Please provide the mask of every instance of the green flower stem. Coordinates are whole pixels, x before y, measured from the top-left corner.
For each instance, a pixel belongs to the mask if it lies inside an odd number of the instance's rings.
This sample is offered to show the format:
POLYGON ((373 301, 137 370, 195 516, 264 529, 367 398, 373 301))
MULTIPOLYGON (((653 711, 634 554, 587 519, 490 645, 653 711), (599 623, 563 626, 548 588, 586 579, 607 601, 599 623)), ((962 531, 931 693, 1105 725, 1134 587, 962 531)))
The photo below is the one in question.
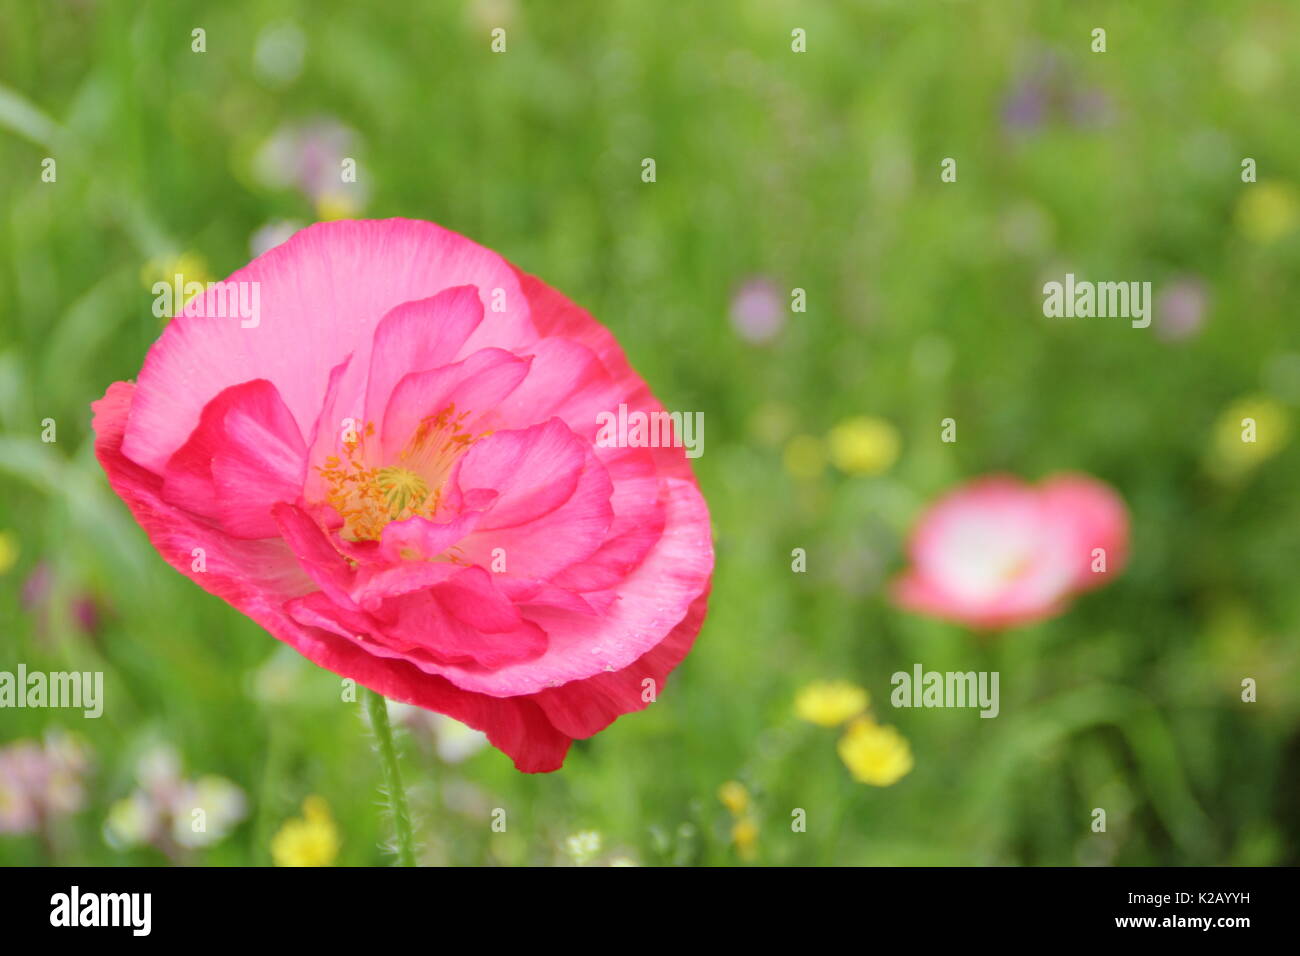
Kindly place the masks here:
POLYGON ((384 783, 395 832, 398 866, 415 867, 414 841, 409 809, 402 781, 385 699, 382 695, 367 689, 365 693, 369 718, 377 743, 384 783))

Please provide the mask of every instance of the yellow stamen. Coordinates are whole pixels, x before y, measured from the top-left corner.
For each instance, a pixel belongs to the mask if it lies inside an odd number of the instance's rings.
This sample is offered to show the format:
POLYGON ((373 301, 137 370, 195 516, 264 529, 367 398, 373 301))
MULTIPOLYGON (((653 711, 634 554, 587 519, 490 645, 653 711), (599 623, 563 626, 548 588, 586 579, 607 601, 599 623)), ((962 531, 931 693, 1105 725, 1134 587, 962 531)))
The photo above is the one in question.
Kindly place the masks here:
POLYGON ((428 486, 419 475, 405 469, 393 467, 379 468, 375 473, 375 483, 384 494, 390 515, 396 520, 409 508, 418 508, 429 496, 428 486))
POLYGON ((366 454, 365 439, 375 434, 374 423, 368 423, 363 434, 342 443, 342 457, 330 454, 317 469, 327 487, 325 499, 345 521, 339 535, 348 541, 379 540, 386 524, 417 516, 432 518, 438 509, 443 487, 457 459, 474 442, 490 433, 474 435, 462 428, 470 412, 457 414, 453 403, 439 413, 423 418, 398 457, 398 464, 374 467, 366 454))

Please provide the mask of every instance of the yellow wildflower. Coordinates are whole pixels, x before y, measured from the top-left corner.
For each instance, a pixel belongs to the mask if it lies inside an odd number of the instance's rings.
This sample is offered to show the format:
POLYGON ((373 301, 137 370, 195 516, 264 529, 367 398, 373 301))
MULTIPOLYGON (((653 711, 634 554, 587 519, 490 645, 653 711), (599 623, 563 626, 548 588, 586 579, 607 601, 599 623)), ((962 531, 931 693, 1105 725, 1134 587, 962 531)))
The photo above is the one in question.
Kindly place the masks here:
POLYGON ((1241 474, 1277 453, 1287 442, 1290 432, 1289 412, 1282 404, 1271 398, 1260 396, 1250 396, 1232 403, 1219 417, 1215 424, 1209 452, 1211 470, 1222 477, 1233 477, 1241 474))
POLYGON ((750 802, 748 792, 744 785, 736 781, 729 781, 720 786, 718 793, 719 800, 734 817, 740 817, 748 809, 750 802))
POLYGON ((832 428, 828 440, 831 461, 843 472, 853 475, 876 475, 887 471, 898 458, 900 442, 897 430, 888 422, 880 418, 860 416, 845 420, 832 428))
POLYGON ((277 866, 327 866, 332 864, 338 854, 340 842, 339 834, 327 804, 321 797, 312 795, 303 801, 303 817, 288 820, 272 838, 271 847, 272 858, 277 866))
POLYGON ((737 821, 732 828, 731 837, 740 858, 747 861, 752 860, 756 857, 759 828, 752 818, 746 817, 737 821))
MULTIPOLYGON (((207 283, 213 281, 204 258, 196 253, 186 252, 160 256, 151 259, 142 266, 140 273, 141 283, 147 288, 152 288, 157 281, 172 285, 177 275, 181 276, 182 289, 191 282, 207 283)), ((177 303, 178 312, 181 303, 177 303)))
POLYGON ((1268 244, 1284 237, 1300 225, 1300 198, 1295 187, 1288 183, 1265 182, 1246 186, 1237 207, 1236 218, 1238 228, 1248 239, 1261 244, 1268 244))
POLYGON ((846 681, 815 681, 801 688, 795 699, 795 713, 801 719, 824 727, 835 727, 863 713, 869 705, 870 699, 866 690, 846 681))
POLYGON ((890 786, 912 770, 914 764, 910 745, 894 727, 878 725, 868 718, 860 716, 850 724, 838 745, 838 753, 854 778, 860 782, 877 786, 890 786))
POLYGON ((318 197, 316 204, 316 211, 318 219, 325 221, 351 218, 356 216, 360 211, 360 205, 352 196, 340 189, 336 189, 325 193, 318 197))
POLYGON ((16 535, 9 531, 0 531, 0 574, 4 574, 11 570, 16 563, 20 552, 19 541, 16 535))

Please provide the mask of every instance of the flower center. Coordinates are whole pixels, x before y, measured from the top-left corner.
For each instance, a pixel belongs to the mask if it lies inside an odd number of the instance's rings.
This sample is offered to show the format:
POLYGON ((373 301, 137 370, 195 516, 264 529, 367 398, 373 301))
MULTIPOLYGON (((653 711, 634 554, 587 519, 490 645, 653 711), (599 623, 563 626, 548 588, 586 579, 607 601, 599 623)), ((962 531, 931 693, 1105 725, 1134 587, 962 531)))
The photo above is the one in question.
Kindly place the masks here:
POLYGON ((401 515, 409 508, 418 508, 429 496, 429 489, 424 479, 417 474, 406 469, 394 467, 379 468, 375 473, 375 484, 384 495, 389 514, 395 518, 401 515))
POLYGON ((367 453, 365 440, 375 435, 373 422, 342 443, 342 455, 329 455, 317 469, 326 486, 325 500, 345 521, 339 535, 348 541, 379 540, 387 524, 417 516, 432 518, 438 510, 443 487, 457 459, 475 441, 489 433, 473 435, 462 427, 470 412, 456 413, 454 402, 439 413, 422 418, 393 464, 375 465, 367 453))

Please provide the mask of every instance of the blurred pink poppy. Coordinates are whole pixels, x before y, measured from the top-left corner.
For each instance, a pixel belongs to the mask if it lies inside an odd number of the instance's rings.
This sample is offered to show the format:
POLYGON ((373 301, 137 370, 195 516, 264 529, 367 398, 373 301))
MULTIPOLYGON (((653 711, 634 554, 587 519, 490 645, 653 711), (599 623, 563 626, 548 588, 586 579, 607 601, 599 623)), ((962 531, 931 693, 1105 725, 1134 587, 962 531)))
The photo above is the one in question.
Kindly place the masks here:
POLYGON ((1033 487, 1012 476, 986 476, 951 490, 924 513, 910 538, 911 567, 893 583, 893 598, 899 606, 922 614, 956 621, 978 629, 1000 629, 1041 620, 1061 613, 1074 595, 1101 586, 1125 565, 1128 547, 1128 515, 1121 498, 1108 486, 1086 475, 1064 474, 1033 487))

